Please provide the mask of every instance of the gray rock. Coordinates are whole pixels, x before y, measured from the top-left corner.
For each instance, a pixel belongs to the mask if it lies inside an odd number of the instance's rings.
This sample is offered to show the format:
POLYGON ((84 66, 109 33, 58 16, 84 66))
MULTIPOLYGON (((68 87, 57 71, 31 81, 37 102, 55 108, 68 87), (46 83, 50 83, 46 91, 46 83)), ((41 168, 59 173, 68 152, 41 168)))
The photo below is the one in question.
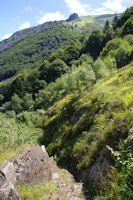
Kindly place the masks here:
POLYGON ((52 179, 52 175, 53 173, 58 171, 58 168, 55 161, 51 158, 49 157, 47 152, 44 146, 41 147, 37 144, 32 147, 28 146, 26 146, 20 154, 13 160, 13 164, 15 169, 16 175, 16 181, 15 185, 19 185, 28 184, 33 186, 39 183, 43 183, 51 180, 52 179))
POLYGON ((8 180, 4 174, 4 173, 0 171, 0 200, 19 200, 21 199, 19 195, 16 191, 12 183, 8 181, 8 180))
POLYGON ((79 18, 78 14, 77 13, 73 13, 73 14, 69 16, 69 18, 65 21, 70 22, 79 18))
POLYGON ((16 180, 16 174, 14 168, 14 166, 12 162, 8 162, 6 159, 0 166, 0 170, 5 176, 7 180, 13 184, 15 184, 16 180))
POLYGON ((56 186, 57 187, 52 193, 48 194, 49 199, 53 200, 58 199, 62 197, 73 200, 82 200, 85 198, 80 198, 83 193, 82 192, 82 184, 75 184, 75 182, 74 178, 68 171, 59 169, 57 166, 56 162, 54 161, 53 157, 49 157, 47 152, 45 148, 45 146, 40 146, 37 144, 31 147, 29 145, 24 148, 11 162, 9 162, 5 160, 0 166, 0 200, 20 200, 20 196, 19 195, 16 191, 14 187, 15 186, 19 186, 27 184, 31 186, 33 186, 37 184, 43 184, 51 180, 56 186))
POLYGON ((96 160, 93 166, 90 168, 88 177, 90 184, 95 186, 96 184, 98 188, 99 187, 104 184, 106 184, 107 179, 108 181, 107 174, 110 170, 111 168, 111 164, 106 155, 107 154, 106 150, 103 150, 100 155, 96 160))

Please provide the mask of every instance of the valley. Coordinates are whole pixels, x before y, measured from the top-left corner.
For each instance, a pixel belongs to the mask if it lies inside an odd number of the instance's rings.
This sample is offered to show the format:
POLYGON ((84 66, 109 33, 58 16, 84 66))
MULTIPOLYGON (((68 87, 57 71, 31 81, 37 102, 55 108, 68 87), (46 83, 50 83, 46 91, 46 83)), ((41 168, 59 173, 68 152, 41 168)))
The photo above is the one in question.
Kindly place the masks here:
MULTIPOLYGON (((112 15, 90 16, 80 18, 75 15, 76 19, 72 19, 73 14, 68 21, 62 21, 45 24, 18 32, 5 41, 0 43, 0 138, 0 164, 6 160, 10 162, 24 151, 27 147, 35 153, 34 148, 38 144, 39 150, 44 145, 49 156, 45 159, 54 159, 58 166, 60 172, 54 171, 57 177, 60 173, 60 178, 50 178, 46 183, 42 183, 31 185, 24 182, 15 186, 15 190, 20 196, 21 200, 53 200, 57 199, 62 200, 80 200, 85 199, 100 200, 104 199, 109 200, 132 200, 133 190, 133 87, 133 7, 129 7, 125 12, 120 15, 112 15), (3 45, 6 41, 7 46, 3 45)), ((30 159, 26 157, 22 159, 26 166, 30 159)), ((41 152, 36 159, 40 158, 41 152)), ((30 152, 28 157, 32 158, 30 152)))

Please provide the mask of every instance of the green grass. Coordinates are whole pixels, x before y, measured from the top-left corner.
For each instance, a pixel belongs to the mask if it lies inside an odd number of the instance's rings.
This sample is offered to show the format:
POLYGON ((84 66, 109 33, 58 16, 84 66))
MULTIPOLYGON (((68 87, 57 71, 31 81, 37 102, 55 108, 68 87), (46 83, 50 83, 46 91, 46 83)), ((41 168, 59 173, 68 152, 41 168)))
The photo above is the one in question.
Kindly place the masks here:
MULTIPOLYGON (((119 143, 127 138, 129 131, 133 125, 133 111, 132 107, 133 103, 133 64, 130 64, 122 68, 106 75, 104 78, 97 80, 97 82, 90 85, 89 83, 83 84, 83 80, 72 92, 69 90, 68 94, 58 101, 53 101, 53 106, 48 108, 48 115, 41 117, 45 114, 41 110, 29 112, 26 111, 17 115, 13 112, 0 113, 0 163, 5 159, 9 160, 16 155, 17 152, 27 144, 34 144, 38 142, 45 145, 50 156, 54 156, 59 165, 66 168, 67 167, 71 170, 80 175, 84 181, 89 177, 83 176, 81 175, 91 167, 104 149, 106 149, 107 154, 107 158, 113 162, 112 158, 107 148, 107 144, 116 153, 119 149, 119 143), (38 128, 34 126, 43 128, 43 136, 42 133, 42 129, 38 128)), ((23 198, 31 200, 38 199, 36 200, 47 199, 46 193, 48 194, 59 189, 51 182, 44 185, 38 185, 34 187, 26 186, 22 186, 17 189, 23 198)), ((117 176, 113 183, 113 176, 109 177, 111 180, 111 195, 118 194, 114 200, 121 194, 120 187, 124 190, 122 184, 127 184, 129 178, 132 173, 132 169, 121 167, 119 162, 115 169, 114 174, 117 176), (129 177, 127 179, 125 176, 128 172, 129 177), (119 166, 122 170, 119 172, 119 166), (121 176, 125 177, 121 180, 121 176), (116 183, 116 187, 112 185, 116 183)), ((113 197, 106 197, 110 188, 108 187, 105 195, 105 191, 101 191, 101 195, 97 195, 96 199, 108 199, 113 197)), ((128 188, 131 195, 131 183, 128 188)), ((124 191, 121 200, 124 200, 125 194, 124 191)), ((131 162, 130 157, 125 159, 126 160, 131 162)), ((93 191, 94 196, 98 194, 93 191)), ((124 159, 122 156, 122 160, 124 163, 124 159)), ((124 146, 124 151, 127 149, 124 146)), ((64 197, 59 197, 63 199, 64 197)))
POLYGON ((70 22, 69 23, 65 22, 63 23, 67 26, 71 26, 75 29, 80 30, 78 31, 83 30, 85 31, 83 32, 87 32, 87 30, 89 34, 90 32, 90 30, 96 29, 101 28, 99 29, 103 28, 106 21, 108 19, 110 23, 112 23, 113 17, 107 17, 101 18, 98 16, 85 16, 70 22))
POLYGON ((88 88, 88 89, 83 87, 81 91, 75 91, 75 93, 68 95, 59 101, 50 108, 51 111, 48 117, 47 115, 42 122, 41 126, 44 130, 44 136, 40 139, 43 144, 45 144, 50 155, 54 155, 57 159, 58 163, 63 166, 67 166, 71 169, 76 170, 81 172, 90 167, 103 149, 107 144, 115 148, 115 147, 119 140, 127 136, 128 131, 133 124, 133 110, 130 108, 133 103, 133 87, 132 83, 133 77, 133 65, 131 64, 98 81, 95 85, 88 88))
MULTIPOLYGON (((31 123, 27 118, 28 122, 24 119, 26 111, 20 116, 17 116, 13 113, 15 112, 7 112, 6 114, 0 113, 0 163, 4 161, 5 159, 8 160, 9 160, 17 154, 24 146, 28 144, 32 145, 37 143, 38 139, 42 134, 42 130, 37 128, 36 129, 33 122, 34 120, 33 119, 34 114, 28 113, 27 111, 27 116, 31 116, 32 118, 31 120, 33 120, 31 123), (25 120, 22 122, 22 119, 25 120)), ((35 121, 37 122, 37 117, 35 121)))
POLYGON ((55 192, 53 191, 58 190, 58 187, 54 184, 55 183, 51 181, 45 184, 39 185, 33 186, 35 187, 31 187, 28 185, 22 186, 17 188, 17 190, 20 195, 23 199, 32 200, 45 200, 43 199, 47 200, 49 199, 50 193, 55 192))
MULTIPOLYGON (((36 185, 32 187, 28 185, 26 185, 20 186, 16 188, 22 199, 31 200, 49 200, 50 198, 58 197, 59 200, 70 200, 63 192, 61 188, 62 188, 62 185, 65 185, 65 192, 66 192, 72 183, 68 181, 72 181, 68 179, 70 175, 69 175, 68 171, 64 170, 59 170, 60 177, 57 182, 57 180, 52 180, 43 184, 36 185), (50 196, 52 195, 52 197, 50 196)), ((81 197, 84 199, 84 198, 82 195, 81 197)), ((76 183, 77 182, 73 183, 76 184, 76 183)))

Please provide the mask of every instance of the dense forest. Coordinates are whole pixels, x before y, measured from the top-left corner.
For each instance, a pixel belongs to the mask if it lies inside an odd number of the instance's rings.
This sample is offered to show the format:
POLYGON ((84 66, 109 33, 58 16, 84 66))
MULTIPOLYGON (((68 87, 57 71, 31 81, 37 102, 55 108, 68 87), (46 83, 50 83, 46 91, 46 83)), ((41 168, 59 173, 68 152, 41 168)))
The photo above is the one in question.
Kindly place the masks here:
MULTIPOLYGON (((5 159, 9 160, 21 149, 27 144, 33 144, 37 143, 45 145, 49 155, 54 157, 60 167, 68 169, 75 177, 77 181, 83 182, 85 198, 90 199, 99 200, 103 199, 110 200, 131 200, 133 196, 133 90, 133 7, 129 7, 121 16, 113 15, 113 19, 100 17, 95 18, 91 26, 88 26, 87 17, 75 20, 71 22, 57 22, 48 26, 47 29, 41 31, 33 35, 26 36, 4 50, 0 54, 0 156, 0 163, 5 159), (85 26, 82 25, 84 21, 85 26)), ((22 197, 28 195, 28 191, 22 191, 19 187, 22 197)))

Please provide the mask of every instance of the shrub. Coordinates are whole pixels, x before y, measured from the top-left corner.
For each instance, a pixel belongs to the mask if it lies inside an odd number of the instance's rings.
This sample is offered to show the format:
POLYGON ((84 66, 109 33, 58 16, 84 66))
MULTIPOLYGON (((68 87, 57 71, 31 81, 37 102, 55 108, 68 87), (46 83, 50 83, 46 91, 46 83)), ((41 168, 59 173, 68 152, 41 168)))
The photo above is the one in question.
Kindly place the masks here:
POLYGON ((109 71, 106 66, 102 59, 98 58, 95 62, 93 67, 96 75, 96 79, 102 78, 102 77, 106 76, 109 72, 109 71))

